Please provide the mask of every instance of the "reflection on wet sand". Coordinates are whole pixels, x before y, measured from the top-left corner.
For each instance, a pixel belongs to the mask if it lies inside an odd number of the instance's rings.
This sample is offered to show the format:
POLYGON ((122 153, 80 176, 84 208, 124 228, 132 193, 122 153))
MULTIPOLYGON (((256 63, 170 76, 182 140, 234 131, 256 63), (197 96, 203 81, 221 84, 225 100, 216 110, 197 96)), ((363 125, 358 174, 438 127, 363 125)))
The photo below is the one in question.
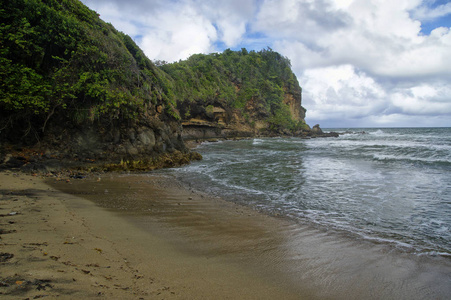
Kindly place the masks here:
POLYGON ((444 257, 418 256, 414 254, 400 252, 387 245, 364 241, 322 228, 315 228, 306 224, 298 224, 286 219, 268 216, 252 210, 184 187, 170 177, 147 175, 108 175, 100 181, 92 180, 76 181, 69 185, 60 184, 59 188, 67 192, 85 197, 100 206, 118 212, 132 224, 167 241, 178 251, 192 257, 201 257, 220 264, 233 266, 234 270, 242 270, 246 276, 258 278, 296 298, 349 299, 447 299, 451 293, 451 260, 444 257))

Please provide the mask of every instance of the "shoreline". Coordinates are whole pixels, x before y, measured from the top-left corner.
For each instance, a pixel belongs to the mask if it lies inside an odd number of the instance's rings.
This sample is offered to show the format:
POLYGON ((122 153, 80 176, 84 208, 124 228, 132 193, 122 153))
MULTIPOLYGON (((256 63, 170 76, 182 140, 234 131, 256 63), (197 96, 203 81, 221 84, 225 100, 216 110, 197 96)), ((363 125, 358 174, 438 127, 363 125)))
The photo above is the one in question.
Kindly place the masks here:
MULTIPOLYGON (((65 299, 86 299, 90 298, 121 299, 270 299, 279 296, 289 299, 296 299, 300 294, 285 291, 261 278, 252 278, 247 272, 213 257, 193 255, 178 250, 161 235, 153 234, 143 230, 116 212, 101 207, 79 196, 87 193, 82 190, 76 195, 71 195, 55 189, 55 185, 69 185, 73 183, 10 172, 0 172, 0 188, 1 192, 0 209, 0 229, 2 229, 0 244, 1 259, 0 292, 2 299, 53 297, 65 299)), ((85 184, 84 180, 80 180, 76 183, 85 184)), ((310 298, 306 292, 305 297, 310 298)))
POLYGON ((160 174, 104 174, 100 179, 90 178, 66 182, 20 174, 1 172, 0 177, 2 195, 0 215, 16 211, 20 214, 0 218, 0 229, 16 231, 2 235, 0 252, 15 254, 0 265, 3 271, 0 281, 10 286, 0 285, 0 293, 10 292, 11 300, 19 295, 24 298, 42 295, 85 298, 102 296, 106 298, 179 299, 363 299, 445 299, 451 292, 451 263, 448 259, 414 256, 407 253, 393 253, 385 246, 352 240, 283 219, 269 216, 236 204, 192 190, 174 179, 160 174))

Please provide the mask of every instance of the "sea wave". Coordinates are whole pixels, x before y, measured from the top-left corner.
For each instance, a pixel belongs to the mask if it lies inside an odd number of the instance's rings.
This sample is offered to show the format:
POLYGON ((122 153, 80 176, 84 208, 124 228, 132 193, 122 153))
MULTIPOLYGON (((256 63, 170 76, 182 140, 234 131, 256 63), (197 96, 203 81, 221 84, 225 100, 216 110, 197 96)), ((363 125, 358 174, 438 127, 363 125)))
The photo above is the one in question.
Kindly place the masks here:
POLYGON ((451 194, 451 130, 385 129, 361 129, 369 134, 349 134, 336 139, 303 139, 267 138, 230 142, 204 144, 199 150, 204 157, 203 161, 193 163, 177 170, 183 181, 188 181, 201 190, 265 211, 270 214, 276 213, 300 222, 305 222, 355 235, 365 239, 390 244, 406 251, 418 253, 451 253, 451 234, 446 224, 451 223, 449 201, 451 194))
POLYGON ((373 153, 372 156, 374 160, 387 162, 388 161, 394 161, 415 162, 432 163, 434 164, 446 166, 451 166, 451 161, 448 159, 429 157, 407 156, 409 155, 393 155, 385 154, 373 153))

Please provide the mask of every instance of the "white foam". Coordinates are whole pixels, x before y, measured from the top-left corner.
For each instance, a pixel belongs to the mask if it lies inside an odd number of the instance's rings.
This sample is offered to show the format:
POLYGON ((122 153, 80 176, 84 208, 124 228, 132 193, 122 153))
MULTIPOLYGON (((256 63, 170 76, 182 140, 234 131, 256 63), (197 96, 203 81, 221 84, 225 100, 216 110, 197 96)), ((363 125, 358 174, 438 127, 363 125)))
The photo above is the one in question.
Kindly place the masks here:
MULTIPOLYGON (((424 217, 427 222, 432 216, 426 206, 426 201, 436 202, 448 195, 449 181, 441 168, 426 163, 451 163, 446 152, 451 147, 441 142, 428 144, 429 136, 418 140, 405 133, 397 135, 390 130, 370 130, 365 134, 357 134, 339 139, 256 139, 231 143, 223 146, 205 145, 204 160, 183 168, 182 177, 185 174, 198 175, 197 183, 207 189, 211 186, 215 194, 228 195, 229 198, 258 207, 269 212, 278 211, 290 218, 354 234, 374 242, 391 244, 398 248, 406 249, 420 253, 431 250, 441 253, 448 250, 450 243, 436 237, 444 237, 449 229, 445 223, 439 225, 431 233, 431 226, 422 227, 417 223, 423 219, 404 217, 415 208, 417 213, 423 209, 428 213, 424 217), (406 171, 404 166, 412 162, 410 170, 406 171), (400 166, 396 161, 403 161, 400 166), (396 163, 379 163, 384 161, 396 163)), ((438 219, 443 218, 443 209, 438 215, 438 219)))

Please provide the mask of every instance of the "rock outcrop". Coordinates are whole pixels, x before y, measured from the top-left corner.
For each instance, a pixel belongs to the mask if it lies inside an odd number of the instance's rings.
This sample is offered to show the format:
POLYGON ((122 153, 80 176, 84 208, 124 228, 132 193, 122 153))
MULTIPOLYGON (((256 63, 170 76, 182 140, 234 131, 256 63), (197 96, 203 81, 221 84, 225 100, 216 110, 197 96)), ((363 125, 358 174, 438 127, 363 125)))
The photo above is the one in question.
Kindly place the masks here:
POLYGON ((321 129, 319 124, 317 124, 313 126, 312 130, 311 130, 313 134, 315 134, 319 135, 323 134, 323 133, 322 129, 321 129))
POLYGON ((289 59, 268 48, 259 52, 246 50, 236 51, 227 50, 220 54, 216 53, 208 55, 196 54, 185 61, 164 65, 160 68, 172 76, 175 82, 175 90, 177 101, 177 106, 183 121, 183 137, 187 139, 212 138, 230 138, 248 136, 288 134, 292 135, 298 132, 302 133, 310 130, 304 119, 306 110, 302 106, 302 90, 291 68, 289 59))

